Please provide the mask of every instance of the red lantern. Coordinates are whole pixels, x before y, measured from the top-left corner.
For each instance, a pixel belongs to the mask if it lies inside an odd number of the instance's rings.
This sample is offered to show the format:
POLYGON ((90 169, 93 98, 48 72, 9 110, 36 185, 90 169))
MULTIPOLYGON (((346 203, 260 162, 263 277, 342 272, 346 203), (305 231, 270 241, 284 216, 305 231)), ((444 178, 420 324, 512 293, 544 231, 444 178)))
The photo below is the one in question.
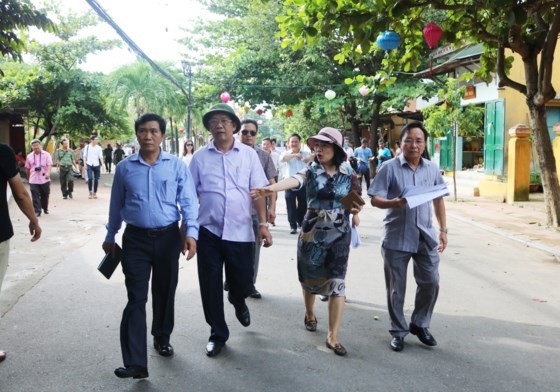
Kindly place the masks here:
MULTIPOLYGON (((426 26, 423 30, 423 34, 426 41, 430 49, 436 48, 442 35, 443 31, 436 23, 430 22, 426 26)), ((432 74, 432 58, 430 55, 430 74, 432 74)))
POLYGON ((290 109, 289 109, 285 112, 285 116, 288 117, 294 116, 293 115, 293 111, 290 109))
POLYGON ((260 108, 259 107, 256 111, 257 115, 261 115, 263 114, 263 110, 260 108))
POLYGON ((423 30, 423 34, 426 41, 430 49, 434 49, 438 44, 443 32, 443 30, 436 24, 430 21, 423 30))
POLYGON ((180 129, 179 131, 181 134, 185 133, 185 130, 184 129, 180 129))

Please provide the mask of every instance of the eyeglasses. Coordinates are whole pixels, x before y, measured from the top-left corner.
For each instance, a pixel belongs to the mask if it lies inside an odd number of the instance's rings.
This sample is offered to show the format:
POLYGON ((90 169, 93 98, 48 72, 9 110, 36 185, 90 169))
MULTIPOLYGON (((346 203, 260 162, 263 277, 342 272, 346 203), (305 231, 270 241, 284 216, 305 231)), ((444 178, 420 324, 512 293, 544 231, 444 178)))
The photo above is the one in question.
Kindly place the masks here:
POLYGON ((208 123, 211 128, 213 128, 219 125, 220 124, 224 126, 232 124, 233 121, 230 119, 220 119, 222 120, 215 119, 211 119, 213 120, 209 120, 208 123))
POLYGON ((242 130, 241 132, 243 136, 246 136, 250 134, 250 136, 256 136, 257 132, 258 131, 242 130))
POLYGON ((186 146, 194 147, 193 146, 193 144, 186 144, 186 146))

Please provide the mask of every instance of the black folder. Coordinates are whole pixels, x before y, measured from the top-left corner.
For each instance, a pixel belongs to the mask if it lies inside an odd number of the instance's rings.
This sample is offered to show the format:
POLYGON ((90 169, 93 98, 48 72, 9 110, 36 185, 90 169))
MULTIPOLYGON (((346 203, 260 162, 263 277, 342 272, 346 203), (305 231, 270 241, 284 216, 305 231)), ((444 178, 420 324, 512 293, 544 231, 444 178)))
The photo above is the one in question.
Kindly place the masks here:
POLYGON ((121 247, 115 243, 115 251, 114 253, 115 257, 113 257, 113 253, 110 252, 105 255, 102 260, 97 269, 108 279, 110 279, 113 273, 120 262, 121 261, 122 251, 121 247))

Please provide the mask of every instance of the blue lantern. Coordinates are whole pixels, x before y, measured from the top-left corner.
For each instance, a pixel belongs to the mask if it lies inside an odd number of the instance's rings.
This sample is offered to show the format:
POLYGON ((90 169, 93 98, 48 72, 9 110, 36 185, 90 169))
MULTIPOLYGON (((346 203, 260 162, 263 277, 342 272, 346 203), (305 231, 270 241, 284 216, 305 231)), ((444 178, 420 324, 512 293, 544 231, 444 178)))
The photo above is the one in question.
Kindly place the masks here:
POLYGON ((383 50, 388 51, 392 50, 396 48, 400 45, 401 41, 400 37, 397 33, 392 30, 387 30, 379 35, 376 40, 377 45, 383 50))

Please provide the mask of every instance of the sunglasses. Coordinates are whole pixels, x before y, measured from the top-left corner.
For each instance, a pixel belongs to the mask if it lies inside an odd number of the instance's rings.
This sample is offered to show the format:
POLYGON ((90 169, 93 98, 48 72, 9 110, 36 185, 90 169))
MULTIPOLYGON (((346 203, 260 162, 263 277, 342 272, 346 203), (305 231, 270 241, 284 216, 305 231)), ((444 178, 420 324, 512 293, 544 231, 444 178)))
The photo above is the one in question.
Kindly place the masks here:
POLYGON ((250 136, 256 136, 257 132, 257 131, 242 130, 242 132, 241 130, 242 135, 246 136, 250 134, 250 136))
POLYGON ((191 146, 192 148, 193 144, 186 144, 186 146, 191 146))

